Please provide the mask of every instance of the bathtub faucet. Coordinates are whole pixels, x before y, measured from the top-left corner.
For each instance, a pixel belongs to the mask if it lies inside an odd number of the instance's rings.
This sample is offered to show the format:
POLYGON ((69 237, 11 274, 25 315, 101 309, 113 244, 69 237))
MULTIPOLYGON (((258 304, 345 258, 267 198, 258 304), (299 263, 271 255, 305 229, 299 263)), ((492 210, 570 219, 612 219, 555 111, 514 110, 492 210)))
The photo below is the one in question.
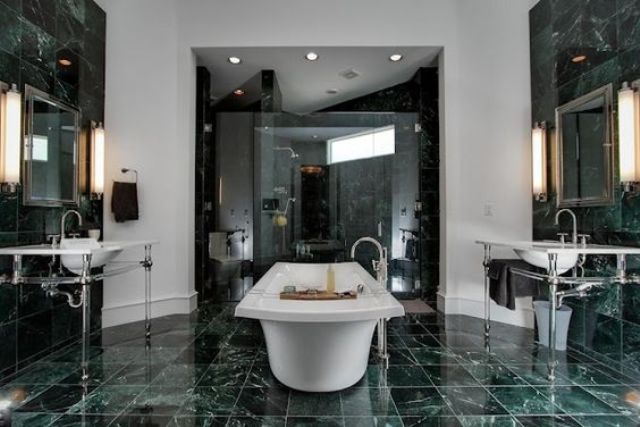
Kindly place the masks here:
POLYGON ((374 271, 376 272, 376 278, 381 287, 387 290, 387 272, 388 268, 387 259, 387 248, 383 247, 377 240, 371 237, 362 237, 356 241, 353 245, 351 249, 351 258, 355 261, 355 251, 357 247, 360 243, 368 242, 373 244, 378 249, 379 255, 379 261, 373 260, 372 262, 374 271))

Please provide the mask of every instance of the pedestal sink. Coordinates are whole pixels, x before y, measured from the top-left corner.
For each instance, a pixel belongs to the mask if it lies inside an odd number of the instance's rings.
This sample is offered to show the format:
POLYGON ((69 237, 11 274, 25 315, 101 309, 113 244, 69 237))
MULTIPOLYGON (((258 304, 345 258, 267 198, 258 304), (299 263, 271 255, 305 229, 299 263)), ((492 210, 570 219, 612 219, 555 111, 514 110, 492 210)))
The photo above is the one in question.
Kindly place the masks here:
MULTIPOLYGON (((91 267, 95 268, 104 266, 118 256, 123 250, 120 246, 106 242, 98 242, 97 240, 89 238, 76 238, 74 239, 63 239, 60 243, 60 249, 91 249, 92 256, 91 259, 91 267)), ((67 269, 76 274, 81 274, 83 266, 83 255, 79 254, 61 254, 61 262, 67 269)))
MULTIPOLYGON (((558 242, 544 242, 532 242, 529 248, 514 248, 514 252, 524 261, 534 266, 544 269, 548 271, 549 267, 549 255, 547 250, 552 249, 576 249, 576 246, 571 244, 565 244, 558 242)), ((579 255, 577 252, 561 252, 557 254, 557 273, 562 274, 573 268, 577 263, 579 255)))

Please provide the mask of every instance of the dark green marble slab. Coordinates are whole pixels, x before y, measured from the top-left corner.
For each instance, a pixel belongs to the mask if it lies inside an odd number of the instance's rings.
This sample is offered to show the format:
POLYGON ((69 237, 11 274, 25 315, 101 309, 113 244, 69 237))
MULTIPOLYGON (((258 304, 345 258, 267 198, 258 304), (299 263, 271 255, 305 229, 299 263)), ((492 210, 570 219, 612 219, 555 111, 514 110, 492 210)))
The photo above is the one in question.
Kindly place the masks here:
POLYGON ((89 394, 87 398, 77 403, 69 409, 68 413, 85 414, 106 414, 117 415, 134 402, 135 398, 144 390, 145 386, 103 386, 96 389, 89 394))
POLYGON ((421 388, 413 387, 411 388, 392 388, 391 393, 399 414, 403 416, 427 416, 434 417, 452 415, 452 412, 444 399, 435 387, 423 387, 421 388))
POLYGON ((335 416, 342 415, 342 407, 340 393, 310 393, 295 391, 295 390, 290 393, 287 413, 292 416, 316 416, 320 415, 335 416))
POLYGON ((385 388, 354 388, 340 392, 342 404, 342 412, 344 416, 372 416, 370 415, 389 417, 394 417, 398 415, 390 390, 385 388))
POLYGON ((438 392, 441 393, 444 399, 456 415, 505 415, 509 413, 506 410, 485 388, 479 387, 438 387, 438 392))
POLYGON ((236 406, 233 412, 234 415, 277 416, 281 416, 286 414, 287 410, 289 395, 289 389, 278 387, 271 388, 244 388, 241 393, 237 401, 236 406))

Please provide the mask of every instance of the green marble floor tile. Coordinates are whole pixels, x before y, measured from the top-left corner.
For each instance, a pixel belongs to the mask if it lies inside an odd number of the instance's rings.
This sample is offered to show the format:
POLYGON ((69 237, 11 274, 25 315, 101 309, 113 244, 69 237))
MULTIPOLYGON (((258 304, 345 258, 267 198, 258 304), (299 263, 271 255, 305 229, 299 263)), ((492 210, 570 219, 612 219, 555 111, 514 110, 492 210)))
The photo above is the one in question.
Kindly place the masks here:
POLYGON ((594 365, 586 365, 570 364, 563 366, 559 366, 557 370, 558 374, 569 380, 572 384, 579 385, 611 385, 620 384, 620 382, 597 369, 594 365))
POLYGON ((459 420, 462 426, 467 427, 520 427, 520 425, 516 418, 509 416, 460 416, 459 420))
POLYGON ((199 386, 217 386, 238 387, 244 385, 249 371, 251 367, 249 365, 233 364, 213 364, 208 366, 208 368, 200 378, 197 384, 199 386))
POLYGON ((441 348, 440 349, 428 348, 410 349, 414 359, 415 359, 418 364, 423 365, 457 364, 460 362, 460 358, 455 354, 449 350, 441 348))
POLYGON ((107 415, 69 415, 65 414, 51 423, 50 426, 65 427, 104 427, 113 425, 114 418, 107 415))
POLYGON ((105 384, 108 385, 150 385, 166 367, 166 365, 139 363, 134 362, 123 368, 107 380, 105 384))
POLYGON ((163 369, 155 378, 151 384, 155 386, 176 386, 180 387, 185 386, 195 386, 200 380, 209 367, 209 365, 193 364, 171 364, 163 369))
MULTIPOLYGON (((171 425, 173 421, 173 417, 169 416, 161 416, 150 414, 141 414, 137 415, 122 415, 116 418, 109 427, 121 427, 144 426, 163 427, 171 425)), ((194 426, 198 424, 189 424, 187 425, 194 426)))
POLYGON ((391 394, 399 414, 403 416, 409 415, 412 416, 429 416, 434 417, 452 415, 452 414, 447 404, 435 387, 424 387, 422 388, 391 388, 391 394))
MULTIPOLYGON (((527 363, 529 364, 515 365, 508 365, 508 368, 518 376, 531 385, 536 385, 545 386, 550 384, 548 377, 548 368, 546 364, 534 363, 535 364, 527 363)), ((555 382, 556 385, 572 385, 571 381, 560 374, 557 374, 555 382)))
POLYGON ((286 424, 286 417, 231 417, 226 425, 229 427, 284 427, 286 424))
POLYGON ((542 393, 553 399, 555 404, 568 414, 615 414, 617 411, 582 388, 577 386, 568 386, 546 387, 537 386, 536 389, 542 393))
POLYGON ((389 357, 389 365, 408 365, 417 364, 417 361, 412 352, 407 349, 395 349, 388 349, 389 357))
POLYGON ((269 388, 244 388, 241 393, 236 403, 236 406, 233 412, 233 416, 281 416, 286 415, 289 398, 289 391, 287 388, 275 387, 269 388))
POLYGON ((213 363, 218 364, 223 364, 238 363, 249 364, 254 361, 258 353, 258 350, 254 348, 244 348, 226 347, 222 347, 219 352, 213 361, 213 363))
POLYGON ((50 385, 59 383, 77 369, 78 364, 69 362, 49 363, 43 362, 33 364, 17 376, 16 379, 9 383, 13 385, 18 384, 50 384, 50 385))
POLYGON ((96 389, 92 392, 83 400, 77 403, 69 409, 68 413, 81 414, 103 414, 118 415, 128 407, 140 393, 144 390, 145 386, 103 386, 96 389))
MULTIPOLYGON (((89 364, 89 384, 96 386, 102 385, 114 376, 125 367, 125 365, 119 364, 107 364, 91 361, 89 364)), ((83 374, 83 370, 77 367, 77 364, 73 364, 77 369, 71 374, 58 382, 60 384, 72 384, 79 385, 83 384, 82 376, 83 374)))
POLYGON ((345 416, 396 416, 398 413, 391 395, 390 389, 380 388, 351 388, 340 392, 340 396, 342 403, 342 414, 345 416))
POLYGON ((287 417, 286 422, 286 427, 343 427, 345 426, 343 417, 287 417))
POLYGON ((477 364, 473 365, 463 365, 480 384, 484 386, 508 386, 527 385, 527 382, 505 366, 501 364, 477 364))
POLYGON ((129 415, 151 414, 155 415, 174 416, 182 406, 190 398, 191 389, 184 387, 156 386, 149 386, 141 392, 125 410, 124 414, 129 415))
POLYGON ((561 409, 554 404, 549 397, 541 393, 530 385, 523 387, 489 387, 488 389, 493 396, 497 399, 508 412, 514 415, 556 415, 565 413, 561 409))
POLYGON ((628 415, 636 415, 640 414, 640 388, 634 388, 626 386, 589 386, 584 388, 590 393, 613 408, 621 414, 628 415))
POLYGON ((86 390, 82 386, 74 385, 55 385, 50 387, 23 405, 17 410, 20 412, 53 412, 62 413, 66 412, 72 407, 93 391, 92 387, 86 390))
POLYGON ((11 424, 8 424, 12 427, 42 427, 51 425, 53 421, 62 415, 58 413, 41 413, 33 412, 35 413, 25 412, 14 412, 11 416, 11 424))
POLYGON ((393 335, 407 336, 410 335, 424 335, 429 333, 422 325, 418 324, 401 324, 395 325, 391 324, 388 328, 389 333, 393 335))
POLYGON ((264 345, 264 341, 262 337, 254 335, 241 335, 235 334, 229 338, 226 344, 231 347, 242 348, 252 348, 259 347, 264 345))
POLYGON ((438 348, 442 347, 441 343, 437 339, 431 335, 414 335, 412 336, 398 336, 400 337, 405 347, 410 348, 420 348, 424 347, 431 348, 438 348))
POLYGON ((574 419, 568 416, 538 416, 534 417, 515 417, 524 427, 581 427, 579 423, 574 419))
POLYGON ((472 415, 507 415, 508 413, 504 407, 485 389, 481 387, 438 387, 438 391, 442 394, 444 400, 447 402, 453 413, 459 416, 472 415))
POLYGON ((403 416, 402 420, 405 427, 462 427, 462 425, 457 417, 453 416, 447 416, 435 417, 431 416, 415 417, 411 417, 403 416))
POLYGON ((388 387, 418 387, 433 386, 433 384, 421 366, 396 365, 392 365, 387 369, 380 367, 377 369, 367 370, 367 375, 374 375, 368 378, 371 384, 383 384, 385 379, 386 379, 388 387))
POLYGON ((269 366, 264 364, 258 364, 254 363, 250 370, 245 383, 245 387, 268 387, 281 386, 281 384, 276 378, 273 374, 269 366))
POLYGON ((457 361, 462 364, 503 364, 500 360, 494 353, 488 352, 484 350, 474 350, 458 349, 456 350, 449 350, 457 357, 457 361))
POLYGON ((233 411, 235 404, 240 393, 241 389, 237 387, 194 387, 191 391, 178 411, 178 416, 213 416, 230 415, 233 411))
POLYGON ((470 373, 467 369, 460 365, 426 365, 421 367, 428 376, 432 383, 437 386, 479 386, 478 382, 470 373))
POLYGON ((403 427, 404 425, 400 417, 383 417, 379 416, 375 417, 354 417, 344 416, 344 423, 345 427, 403 427))
POLYGON ((290 392, 288 408, 288 415, 293 416, 338 416, 342 415, 342 409, 340 393, 307 393, 294 390, 290 392))
POLYGON ((25 385, 15 385, 9 384, 1 387, 0 390, 0 399, 12 400, 12 408, 18 408, 25 404, 36 397, 53 386, 47 384, 25 385))
POLYGON ((607 416, 574 416, 575 420, 583 427, 638 427, 640 420, 626 417, 622 416, 613 416, 609 415, 607 416))

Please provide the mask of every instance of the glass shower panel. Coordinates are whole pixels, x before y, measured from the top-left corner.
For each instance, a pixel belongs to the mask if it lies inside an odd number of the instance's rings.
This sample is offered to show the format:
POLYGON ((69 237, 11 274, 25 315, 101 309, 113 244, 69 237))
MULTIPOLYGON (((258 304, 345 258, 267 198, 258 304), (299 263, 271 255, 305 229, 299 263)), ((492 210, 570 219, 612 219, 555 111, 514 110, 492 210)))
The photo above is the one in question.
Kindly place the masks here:
MULTIPOLYGON (((394 289, 411 291, 418 284, 419 222, 414 211, 415 203, 419 198, 419 135, 416 131, 417 113, 317 113, 302 116, 284 113, 262 113, 256 115, 254 133, 254 271, 258 277, 277 261, 328 262, 350 260, 350 248, 359 237, 368 236, 376 238, 389 250, 390 276, 403 277, 393 281, 394 289)), ((372 245, 361 245, 355 259, 371 272, 371 260, 378 257, 372 245)))

